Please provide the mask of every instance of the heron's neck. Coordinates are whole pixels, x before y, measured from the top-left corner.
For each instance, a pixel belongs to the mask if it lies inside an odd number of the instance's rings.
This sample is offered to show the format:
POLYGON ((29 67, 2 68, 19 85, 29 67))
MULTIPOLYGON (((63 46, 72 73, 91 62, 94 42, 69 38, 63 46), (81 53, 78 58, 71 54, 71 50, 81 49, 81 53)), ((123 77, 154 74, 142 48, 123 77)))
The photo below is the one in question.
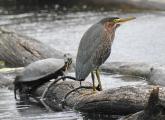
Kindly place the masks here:
POLYGON ((103 39, 106 44, 110 47, 112 45, 115 35, 116 28, 112 29, 111 30, 106 28, 105 26, 104 28, 104 32, 103 30, 104 36, 106 38, 103 39))

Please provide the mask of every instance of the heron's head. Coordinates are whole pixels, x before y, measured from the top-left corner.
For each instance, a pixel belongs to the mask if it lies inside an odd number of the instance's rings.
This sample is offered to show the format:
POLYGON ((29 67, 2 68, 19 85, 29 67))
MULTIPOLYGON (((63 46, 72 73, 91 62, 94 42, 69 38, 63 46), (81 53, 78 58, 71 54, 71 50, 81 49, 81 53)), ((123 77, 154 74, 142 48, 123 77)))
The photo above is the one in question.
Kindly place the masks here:
POLYGON ((110 31, 117 28, 118 27, 123 23, 127 22, 128 21, 133 20, 136 18, 134 17, 123 18, 113 17, 107 17, 109 18, 105 18, 100 21, 100 24, 101 22, 104 26, 105 24, 105 26, 108 30, 109 31, 110 31))
POLYGON ((64 53, 64 60, 66 68, 67 70, 69 68, 72 63, 72 55, 70 53, 66 53, 65 55, 64 53))

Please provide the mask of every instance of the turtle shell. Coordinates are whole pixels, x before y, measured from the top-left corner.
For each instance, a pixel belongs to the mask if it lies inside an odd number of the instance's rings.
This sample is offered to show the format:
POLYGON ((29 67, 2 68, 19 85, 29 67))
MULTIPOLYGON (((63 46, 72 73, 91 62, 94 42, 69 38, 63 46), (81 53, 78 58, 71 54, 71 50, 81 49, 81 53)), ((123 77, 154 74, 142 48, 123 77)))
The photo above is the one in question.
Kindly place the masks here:
POLYGON ((37 81, 37 80, 42 78, 50 74, 54 73, 59 70, 64 66, 64 61, 63 59, 47 58, 49 59, 45 59, 34 62, 25 67, 24 71, 22 73, 21 72, 19 76, 16 77, 20 78, 15 81, 19 82, 28 82, 37 81))

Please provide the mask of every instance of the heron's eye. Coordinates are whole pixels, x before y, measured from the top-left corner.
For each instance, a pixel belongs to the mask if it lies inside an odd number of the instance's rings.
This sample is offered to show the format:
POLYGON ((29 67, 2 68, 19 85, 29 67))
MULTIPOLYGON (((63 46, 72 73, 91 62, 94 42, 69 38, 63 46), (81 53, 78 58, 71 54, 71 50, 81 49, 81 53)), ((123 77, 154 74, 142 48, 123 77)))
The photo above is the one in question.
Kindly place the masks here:
POLYGON ((119 21, 121 19, 114 19, 113 22, 115 23, 119 21))
POLYGON ((112 30, 115 26, 115 24, 111 22, 108 22, 105 24, 106 30, 111 31, 112 31, 112 30))

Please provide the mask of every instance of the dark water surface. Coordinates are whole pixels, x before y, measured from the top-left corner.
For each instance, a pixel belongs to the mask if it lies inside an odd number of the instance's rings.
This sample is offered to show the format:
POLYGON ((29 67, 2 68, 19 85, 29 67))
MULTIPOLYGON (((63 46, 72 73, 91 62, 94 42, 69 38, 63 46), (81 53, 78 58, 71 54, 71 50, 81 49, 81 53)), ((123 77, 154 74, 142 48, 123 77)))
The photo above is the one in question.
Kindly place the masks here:
MULTIPOLYGON (((116 37, 113 45, 111 57, 106 61, 136 61, 141 62, 154 63, 165 64, 165 30, 165 23, 164 25, 165 17, 165 12, 155 12, 147 13, 149 12, 137 13, 132 13, 110 12, 72 12, 64 13, 60 12, 58 13, 54 12, 50 12, 43 10, 38 13, 34 12, 25 13, 21 14, 0 15, 0 25, 5 26, 27 35, 35 38, 57 49, 62 51, 72 53, 75 57, 79 42, 84 32, 94 23, 95 23, 102 18, 109 16, 118 16, 120 17, 133 16, 137 17, 137 19, 128 23, 126 23, 119 28, 116 33, 116 37)), ((73 111, 59 112, 48 113, 43 109, 38 106, 33 105, 31 106, 24 106, 16 105, 13 95, 13 91, 5 89, 0 89, 0 120, 42 120, 76 120, 89 119, 89 116, 85 116, 79 113, 73 111)), ((147 84, 143 79, 135 77, 130 76, 110 75, 102 75, 101 77, 103 80, 103 88, 107 89, 117 87, 128 85, 147 84)), ((102 120, 96 115, 92 115, 91 119, 95 120, 97 119, 102 120)))

